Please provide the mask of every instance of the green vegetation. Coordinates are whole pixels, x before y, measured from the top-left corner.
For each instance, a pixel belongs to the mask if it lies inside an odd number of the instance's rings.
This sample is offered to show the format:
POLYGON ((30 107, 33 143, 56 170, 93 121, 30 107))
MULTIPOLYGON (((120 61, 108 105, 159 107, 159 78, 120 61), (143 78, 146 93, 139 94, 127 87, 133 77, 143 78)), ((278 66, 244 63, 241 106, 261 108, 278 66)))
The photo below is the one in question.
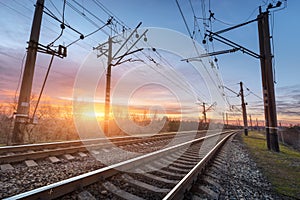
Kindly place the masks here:
POLYGON ((300 198, 300 152, 297 151, 289 147, 280 144, 280 153, 270 152, 267 148, 265 137, 262 133, 251 131, 248 136, 243 136, 243 140, 249 149, 257 164, 261 168, 263 173, 273 186, 276 192, 282 195, 296 198, 300 198))

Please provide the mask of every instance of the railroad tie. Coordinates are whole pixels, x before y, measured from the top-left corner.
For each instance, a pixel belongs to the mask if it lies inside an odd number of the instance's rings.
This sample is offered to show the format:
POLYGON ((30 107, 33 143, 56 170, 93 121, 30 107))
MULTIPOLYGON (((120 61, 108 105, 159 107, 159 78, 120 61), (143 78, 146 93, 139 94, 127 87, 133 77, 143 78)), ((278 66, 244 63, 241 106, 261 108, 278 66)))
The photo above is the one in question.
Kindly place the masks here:
POLYGON ((49 157, 48 156, 48 160, 52 163, 57 163, 61 161, 57 158, 58 157, 53 156, 49 157))
POLYGON ((121 188, 116 187, 115 185, 108 181, 107 181, 102 184, 107 190, 116 195, 124 199, 131 200, 144 200, 144 199, 138 196, 132 194, 120 189, 121 188))
POLYGON ((26 159, 25 164, 27 167, 31 167, 38 166, 38 164, 33 160, 27 160, 26 159))
POLYGON ((15 168, 10 164, 2 164, 1 166, 0 164, 1 171, 11 170, 15 168))
POLYGON ((92 194, 85 190, 85 191, 80 192, 77 196, 77 199, 80 200, 96 200, 96 199, 92 194))
POLYGON ((63 158, 67 160, 72 160, 76 158, 69 154, 65 154, 64 153, 63 158))
POLYGON ((196 194, 203 195, 203 193, 204 193, 209 196, 209 199, 219 199, 219 193, 217 193, 211 189, 207 187, 203 186, 199 186, 199 187, 196 188, 198 189, 193 188, 193 190, 196 194))
POLYGON ((87 157, 87 154, 82 152, 79 152, 76 154, 80 157, 87 157))
POLYGON ((162 169, 157 168, 151 165, 146 165, 146 167, 154 171, 156 171, 163 174, 178 178, 182 178, 185 174, 177 173, 170 172, 162 169))
POLYGON ((126 174, 123 174, 122 177, 123 179, 132 184, 138 187, 140 187, 144 189, 149 190, 153 192, 160 193, 168 193, 169 191, 169 189, 159 188, 157 187, 144 182, 137 180, 130 176, 126 174))
POLYGON ((167 167, 172 170, 182 172, 187 174, 190 170, 191 169, 185 169, 179 168, 172 166, 167 167))
POLYGON ((178 182, 178 180, 174 180, 168 179, 154 175, 150 173, 148 173, 144 171, 141 169, 136 169, 135 171, 136 173, 140 173, 143 176, 145 176, 151 179, 155 179, 154 180, 170 184, 177 184, 178 182))

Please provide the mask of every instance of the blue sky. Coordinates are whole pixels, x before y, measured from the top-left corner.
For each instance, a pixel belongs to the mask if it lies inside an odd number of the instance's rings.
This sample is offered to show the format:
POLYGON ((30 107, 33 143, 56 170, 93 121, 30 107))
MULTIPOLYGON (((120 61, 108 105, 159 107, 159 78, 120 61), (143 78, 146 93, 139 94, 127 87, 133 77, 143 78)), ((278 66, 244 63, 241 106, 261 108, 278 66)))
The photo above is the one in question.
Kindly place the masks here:
MULTIPOLYGON (((289 0, 285 9, 272 13, 274 19, 273 30, 275 61, 275 71, 277 106, 279 120, 286 121, 292 118, 295 123, 300 123, 300 83, 299 78, 300 72, 299 61, 300 27, 299 22, 300 16, 299 12, 300 1, 289 0)), ((0 50, 0 85, 1 101, 10 101, 17 87, 23 58, 29 37, 34 8, 35 0, 12 1, 0 0, 0 20, 1 28, 0 35, 1 39, 0 50)), ((143 27, 158 27, 172 29, 188 35, 187 31, 175 0, 129 0, 125 1, 117 0, 101 0, 100 2, 132 29, 140 22, 143 22, 143 27)), ((92 48, 106 40, 108 36, 100 31, 90 37, 76 43, 68 49, 68 57, 64 59, 55 59, 49 80, 50 85, 45 89, 45 94, 54 98, 61 96, 70 97, 76 73, 82 61, 92 48)), ((243 81, 252 92, 261 96, 261 83, 260 64, 258 60, 240 52, 217 56, 219 69, 225 85, 238 92, 239 88, 238 82, 243 81)), ((217 20, 213 20, 212 27, 214 31, 226 28, 230 25, 235 25, 257 17, 259 5, 265 11, 267 3, 277 3, 271 0, 262 0, 246 1, 234 0, 218 1, 210 0, 210 8, 217 20)), ((258 53, 258 41, 257 24, 253 23, 229 32, 223 35, 230 39, 258 53)), ((85 35, 95 30, 95 26, 66 6, 65 17, 66 22, 81 32, 85 35)), ((59 35, 60 31, 59 23, 44 14, 40 40, 41 44, 48 44, 59 35)), ((33 89, 33 93, 38 93, 50 58, 49 55, 38 55, 33 89)), ((76 0, 84 6, 78 10, 88 16, 87 9, 98 16, 101 20, 106 21, 109 17, 106 13, 99 9, 92 0, 76 0)), ((261 117, 263 113, 261 100, 250 93, 246 98, 249 109, 248 113, 255 115, 259 112, 261 117)), ((178 0, 190 30, 194 29, 194 18, 190 3, 186 0, 178 0)), ((208 18, 209 0, 191 0, 196 16, 203 17, 203 6, 205 6, 205 14, 208 18)), ((66 45, 77 39, 79 35, 66 28, 64 33, 58 42, 66 45)), ((63 0, 45 0, 46 7, 60 17, 56 9, 61 12, 63 0)), ((216 51, 230 48, 214 41, 214 47, 216 51)), ((235 105, 240 104, 240 99, 229 97, 230 102, 235 105)), ((203 20, 198 20, 200 31, 203 36, 204 31, 203 20)), ((196 38, 197 42, 202 42, 202 36, 197 33, 196 38)), ((235 95, 227 91, 230 97, 235 95)), ((70 0, 67 1, 75 5, 74 1, 70 0)), ((211 44, 208 50, 212 51, 211 44)))

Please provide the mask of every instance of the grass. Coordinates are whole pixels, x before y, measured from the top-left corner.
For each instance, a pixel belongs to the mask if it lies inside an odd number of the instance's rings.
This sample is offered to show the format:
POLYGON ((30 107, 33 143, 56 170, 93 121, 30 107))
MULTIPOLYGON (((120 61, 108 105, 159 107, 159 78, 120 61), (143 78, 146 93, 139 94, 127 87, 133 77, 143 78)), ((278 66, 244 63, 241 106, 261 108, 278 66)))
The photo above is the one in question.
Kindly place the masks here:
POLYGON ((281 195, 292 197, 300 199, 300 152, 295 150, 291 148, 280 144, 280 153, 278 153, 267 150, 267 146, 266 142, 265 137, 262 133, 252 131, 246 136, 242 136, 244 142, 249 149, 251 154, 256 162, 259 168, 261 168, 264 175, 271 183, 276 191, 281 195))

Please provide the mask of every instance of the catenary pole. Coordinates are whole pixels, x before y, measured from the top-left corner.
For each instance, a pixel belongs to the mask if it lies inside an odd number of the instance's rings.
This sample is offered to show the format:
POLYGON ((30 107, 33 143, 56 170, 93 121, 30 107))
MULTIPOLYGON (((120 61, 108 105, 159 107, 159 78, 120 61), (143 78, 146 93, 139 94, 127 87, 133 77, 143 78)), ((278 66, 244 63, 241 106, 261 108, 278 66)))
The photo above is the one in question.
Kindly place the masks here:
POLYGON ((275 98, 274 83, 273 76, 272 57, 270 41, 269 20, 269 16, 268 18, 269 12, 267 11, 262 13, 260 8, 259 12, 261 13, 258 16, 258 26, 259 38, 261 58, 260 61, 261 61, 262 81, 263 90, 264 98, 265 116, 266 122, 266 131, 267 143, 268 149, 273 150, 271 151, 280 152, 279 147, 277 131, 277 118, 275 98))
POLYGON ((109 134, 109 123, 110 105, 110 98, 111 80, 111 75, 112 57, 112 39, 113 38, 109 37, 108 42, 108 56, 107 65, 106 82, 105 100, 105 108, 104 125, 104 132, 107 136, 111 136, 109 134))
POLYGON ((23 144, 24 142, 25 131, 25 127, 29 120, 30 101, 35 65, 37 53, 38 41, 39 43, 40 30, 42 19, 43 10, 44 4, 44 0, 37 0, 36 5, 32 26, 31 30, 30 39, 28 43, 27 55, 24 69, 20 92, 17 109, 15 116, 14 127, 12 133, 11 138, 9 138, 9 144, 23 144))
POLYGON ((247 137, 248 133, 248 129, 247 116, 246 108, 246 104, 244 100, 243 84, 244 83, 240 82, 240 89, 241 103, 243 115, 244 131, 244 133, 247 137))

